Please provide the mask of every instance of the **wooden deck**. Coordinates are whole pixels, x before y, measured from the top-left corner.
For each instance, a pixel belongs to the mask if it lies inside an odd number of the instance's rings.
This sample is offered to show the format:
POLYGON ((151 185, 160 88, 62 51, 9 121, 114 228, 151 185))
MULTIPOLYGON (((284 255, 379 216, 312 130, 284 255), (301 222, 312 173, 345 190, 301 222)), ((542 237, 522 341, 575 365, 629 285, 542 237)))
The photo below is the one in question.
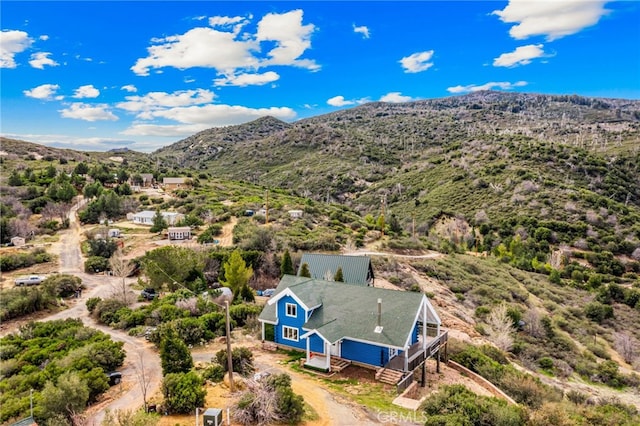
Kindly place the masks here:
POLYGON ((439 335, 440 336, 427 338, 426 349, 423 351, 423 343, 421 342, 416 343, 409 348, 408 353, 408 367, 405 371, 405 354, 403 353, 399 354, 391 359, 385 366, 386 369, 389 369, 406 372, 412 371, 427 359, 433 356, 448 340, 448 332, 445 331, 439 335))

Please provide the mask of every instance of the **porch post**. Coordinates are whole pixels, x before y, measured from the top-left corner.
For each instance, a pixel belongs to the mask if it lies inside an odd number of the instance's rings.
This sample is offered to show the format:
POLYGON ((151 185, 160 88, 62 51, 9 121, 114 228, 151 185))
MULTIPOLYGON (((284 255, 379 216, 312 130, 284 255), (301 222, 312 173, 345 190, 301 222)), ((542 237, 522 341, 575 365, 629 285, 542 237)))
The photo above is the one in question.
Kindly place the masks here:
POLYGON ((261 339, 264 343, 265 337, 265 323, 263 322, 261 322, 261 339))
POLYGON ((425 351, 426 349, 427 328, 427 304, 423 303, 423 331, 422 335, 423 339, 422 346, 422 350, 425 351))
POLYGON ((307 337, 306 342, 306 362, 309 363, 310 361, 310 339, 311 338, 307 337))
POLYGON ((421 387, 426 387, 426 358, 422 365, 422 374, 421 387))
POLYGON ((407 346, 404 351, 404 371, 407 372, 408 370, 408 361, 409 349, 407 346))
POLYGON ((331 366, 330 362, 331 358, 331 351, 330 353, 331 348, 329 343, 325 341, 324 344, 326 359, 326 363, 325 367, 327 368, 327 371, 330 371, 330 366, 331 366))
POLYGON ((439 348, 437 352, 437 356, 436 360, 437 364, 436 369, 437 373, 440 373, 440 350, 439 348))

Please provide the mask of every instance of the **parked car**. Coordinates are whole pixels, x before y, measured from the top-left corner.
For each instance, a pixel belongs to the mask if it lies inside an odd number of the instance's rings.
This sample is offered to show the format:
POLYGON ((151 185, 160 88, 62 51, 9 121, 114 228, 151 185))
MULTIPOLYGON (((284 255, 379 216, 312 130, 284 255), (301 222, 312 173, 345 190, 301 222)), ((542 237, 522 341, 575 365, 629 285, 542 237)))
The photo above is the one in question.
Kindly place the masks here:
POLYGON ((44 281, 44 277, 35 275, 32 275, 32 276, 16 278, 14 282, 16 286, 25 286, 37 285, 41 283, 44 281))
POLYGON ((116 385, 120 383, 122 379, 122 374, 121 372, 113 371, 115 372, 111 372, 107 373, 107 376, 110 387, 116 385))
POLYGON ((159 295, 154 288, 144 288, 146 289, 142 290, 141 295, 144 299, 148 300, 152 300, 158 297, 159 297, 159 295))
POLYGON ((270 297, 275 293, 275 289, 267 289, 262 292, 262 295, 266 297, 270 297))

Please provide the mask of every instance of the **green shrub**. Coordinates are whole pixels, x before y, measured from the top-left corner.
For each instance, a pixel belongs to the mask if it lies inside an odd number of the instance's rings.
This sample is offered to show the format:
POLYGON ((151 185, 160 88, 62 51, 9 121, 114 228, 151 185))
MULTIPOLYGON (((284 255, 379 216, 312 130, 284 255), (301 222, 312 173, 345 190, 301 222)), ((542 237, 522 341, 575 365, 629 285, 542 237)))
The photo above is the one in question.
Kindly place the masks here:
POLYGON ((31 266, 38 263, 45 263, 52 260, 51 254, 46 253, 45 249, 39 248, 27 253, 12 253, 0 255, 0 271, 4 272, 31 266))
POLYGON ((97 273, 106 271, 109 267, 109 259, 103 257, 97 256, 90 256, 85 262, 84 269, 86 273, 97 273))
POLYGON ((162 384, 162 391, 164 398, 164 405, 170 413, 186 414, 194 412, 197 407, 201 407, 205 405, 206 390, 203 386, 203 379, 198 376, 195 372, 189 372, 185 373, 170 373, 165 375, 162 384))
POLYGON ((217 383, 222 381, 227 370, 222 366, 216 363, 217 364, 212 364, 206 368, 202 374, 204 379, 217 383))
MULTIPOLYGON (((254 372, 253 359, 253 353, 249 348, 243 347, 235 347, 232 351, 232 363, 233 371, 238 373, 243 376, 247 377, 254 372)), ((228 370, 227 359, 227 351, 223 349, 217 352, 215 356, 217 363, 225 368, 225 372, 228 370)))
POLYGON ((86 302, 86 306, 90 314, 92 314, 94 311, 96 307, 102 300, 101 298, 97 297, 92 297, 94 298, 89 298, 86 302))
POLYGON ((545 357, 538 359, 538 364, 540 368, 547 370, 551 370, 554 366, 554 362, 552 358, 548 357, 545 357))
POLYGON ((614 318, 613 308, 609 305, 605 305, 599 302, 592 302, 585 305, 584 312, 586 317, 593 321, 598 323, 602 323, 605 319, 614 318))
POLYGON ((425 425, 429 426, 468 425, 525 425, 527 417, 525 410, 517 406, 508 405, 506 401, 491 397, 478 396, 462 385, 450 385, 429 396, 422 405, 421 409, 426 415, 425 425))

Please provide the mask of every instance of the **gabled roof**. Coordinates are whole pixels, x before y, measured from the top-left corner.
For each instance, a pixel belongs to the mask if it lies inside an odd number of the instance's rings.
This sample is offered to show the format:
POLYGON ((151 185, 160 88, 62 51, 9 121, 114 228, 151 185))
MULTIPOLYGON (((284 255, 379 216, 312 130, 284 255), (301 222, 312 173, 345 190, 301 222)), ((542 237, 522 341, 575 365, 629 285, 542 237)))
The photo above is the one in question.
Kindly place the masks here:
POLYGON ((367 256, 351 256, 324 254, 312 254, 306 253, 302 255, 297 274, 299 275, 303 264, 307 263, 311 278, 322 280, 329 278, 333 279, 338 268, 342 268, 344 282, 351 284, 370 285, 369 278, 373 279, 373 270, 371 264, 371 259, 367 256))
POLYGON ((163 184, 182 184, 186 182, 186 179, 183 177, 164 177, 163 180, 163 184))
MULTIPOLYGON (((156 211, 147 210, 143 210, 145 211, 138 212, 133 215, 134 217, 143 218, 151 218, 155 217, 156 211)), ((173 212, 161 211, 161 215, 164 217, 170 217, 179 215, 181 213, 175 212, 173 212)))
POLYGON ((307 322, 303 326, 304 330, 315 331, 331 343, 346 338, 374 343, 389 347, 404 348, 425 304, 428 312, 426 321, 440 324, 439 318, 423 294, 346 284, 284 275, 270 301, 265 307, 259 317, 261 321, 274 324, 277 322, 276 311, 277 300, 283 295, 292 294, 309 302, 304 302, 308 306, 314 302, 320 302, 321 306, 315 308, 307 322), (375 333, 378 318, 378 299, 381 299, 382 313, 381 317, 382 333, 375 333))

